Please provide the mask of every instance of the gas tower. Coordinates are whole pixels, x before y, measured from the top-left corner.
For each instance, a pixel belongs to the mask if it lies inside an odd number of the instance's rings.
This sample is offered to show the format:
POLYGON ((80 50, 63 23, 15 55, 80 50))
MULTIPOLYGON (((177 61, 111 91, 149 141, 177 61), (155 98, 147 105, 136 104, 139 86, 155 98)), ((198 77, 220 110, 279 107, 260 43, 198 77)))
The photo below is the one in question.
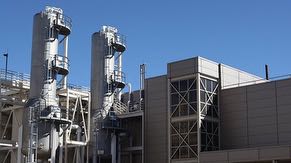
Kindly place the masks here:
POLYGON ((121 102, 121 91, 126 86, 124 73, 122 71, 122 55, 126 48, 125 44, 125 40, 123 36, 117 33, 118 32, 116 28, 108 26, 103 26, 101 30, 92 35, 91 68, 91 100, 92 98, 91 106, 94 122, 91 132, 93 139, 90 146, 91 146, 93 150, 91 155, 92 157, 93 163, 100 162, 109 162, 116 163, 120 159, 118 138, 121 131, 123 130, 120 125, 117 115, 123 112, 127 106, 121 102))
POLYGON ((61 134, 62 130, 61 126, 68 123, 68 120, 63 119, 56 94, 57 84, 57 75, 61 75, 64 83, 66 83, 66 76, 69 72, 68 67, 67 49, 68 41, 68 36, 71 31, 71 19, 64 15, 62 9, 53 7, 46 7, 45 10, 39 13, 34 16, 31 64, 31 74, 29 98, 23 115, 23 145, 22 150, 25 155, 27 155, 26 162, 31 163, 35 163, 39 161, 55 163, 57 150, 62 144, 61 134), (63 55, 59 54, 62 48, 63 55))

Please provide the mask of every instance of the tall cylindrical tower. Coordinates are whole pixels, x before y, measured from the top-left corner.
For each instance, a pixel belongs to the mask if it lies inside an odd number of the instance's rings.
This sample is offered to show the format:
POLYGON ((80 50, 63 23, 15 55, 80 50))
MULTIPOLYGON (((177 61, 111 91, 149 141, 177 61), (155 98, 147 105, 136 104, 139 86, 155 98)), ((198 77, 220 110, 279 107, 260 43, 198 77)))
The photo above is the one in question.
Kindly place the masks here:
POLYGON ((118 119, 116 116, 121 108, 120 95, 121 91, 125 86, 125 77, 122 71, 122 55, 126 48, 125 45, 125 39, 116 32, 118 32, 116 28, 108 26, 103 26, 101 30, 92 35, 91 68, 91 100, 92 98, 91 106, 94 122, 91 134, 93 139, 90 145, 93 149, 92 158, 93 156, 93 163, 96 163, 96 158, 111 159, 112 163, 116 163, 118 155, 116 151, 117 146, 118 130, 120 130, 118 119))
POLYGON ((71 31, 71 19, 63 15, 62 9, 53 7, 46 7, 44 11, 38 13, 34 16, 33 33, 31 63, 31 73, 29 99, 24 113, 23 126, 23 151, 27 156, 29 162, 34 162, 38 159, 45 161, 50 158, 52 163, 54 162, 56 150, 59 144, 59 136, 60 124, 67 123, 62 119, 60 109, 58 106, 58 100, 56 95, 57 83, 57 74, 65 76, 68 74, 68 58, 59 54, 59 48, 61 40, 61 35, 66 39, 71 31))

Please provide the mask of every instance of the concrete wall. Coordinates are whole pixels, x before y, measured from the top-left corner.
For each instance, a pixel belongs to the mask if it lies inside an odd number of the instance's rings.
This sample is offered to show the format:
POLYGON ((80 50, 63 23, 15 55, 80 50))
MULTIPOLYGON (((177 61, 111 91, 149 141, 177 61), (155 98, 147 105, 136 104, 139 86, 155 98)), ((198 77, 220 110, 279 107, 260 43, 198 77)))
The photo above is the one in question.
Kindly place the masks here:
POLYGON ((262 146, 283 145, 287 145, 291 144, 291 99, 291 79, 287 79, 259 84, 236 88, 222 90, 221 95, 221 143, 222 149, 230 149, 262 146))
POLYGON ((160 76, 158 77, 146 79, 145 86, 145 100, 146 98, 145 105, 145 163, 167 163, 168 152, 167 127, 167 76, 160 76))

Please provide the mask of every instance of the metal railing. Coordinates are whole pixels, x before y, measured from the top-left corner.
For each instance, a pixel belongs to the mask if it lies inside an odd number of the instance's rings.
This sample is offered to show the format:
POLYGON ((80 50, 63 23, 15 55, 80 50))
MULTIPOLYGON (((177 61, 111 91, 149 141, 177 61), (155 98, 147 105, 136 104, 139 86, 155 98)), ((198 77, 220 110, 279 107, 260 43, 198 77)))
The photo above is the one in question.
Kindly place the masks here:
POLYGON ((115 42, 123 45, 126 45, 126 36, 122 34, 118 33, 117 32, 116 36, 115 40, 116 38, 115 42))
MULTIPOLYGON (((20 73, 15 71, 7 70, 7 74, 5 69, 0 69, 0 79, 2 83, 6 82, 4 81, 12 83, 14 86, 18 86, 22 85, 24 87, 30 88, 30 75, 28 74, 20 73)), ((77 91, 86 92, 90 92, 90 88, 89 87, 81 86, 69 83, 67 85, 68 89, 77 90, 77 91)), ((61 88, 62 86, 62 84, 58 85, 58 88, 61 88)))
MULTIPOLYGON (((69 83, 68 82, 67 87, 68 89, 75 90, 83 92, 90 92, 90 88, 88 87, 77 85, 69 83)), ((60 86, 62 86, 61 84, 60 86)))
POLYGON ((50 8, 46 8, 45 12, 44 10, 43 12, 51 16, 51 17, 56 19, 58 21, 54 23, 58 24, 56 25, 61 25, 66 27, 70 29, 71 29, 72 25, 72 19, 69 17, 63 14, 62 10, 57 8, 53 8, 49 7, 50 8))
POLYGON ((68 71, 69 67, 69 61, 68 57, 63 56, 59 55, 55 55, 54 58, 54 66, 57 68, 64 69, 62 70, 68 71))
POLYGON ((125 82, 123 83, 127 82, 124 80, 126 80, 125 73, 121 71, 117 70, 114 70, 113 74, 115 82, 116 81, 125 82))
POLYGON ((117 115, 123 114, 127 112, 128 110, 128 109, 127 105, 123 103, 116 99, 114 99, 113 107, 117 115))
POLYGON ((14 85, 12 86, 16 86, 29 87, 30 85, 30 76, 28 74, 20 73, 15 71, 7 70, 7 71, 4 69, 0 69, 0 77, 1 81, 7 83, 5 82, 10 82, 10 84, 14 85))
POLYGON ((84 92, 90 92, 90 88, 83 86, 73 84, 69 83, 67 86, 69 89, 76 90, 84 92))
POLYGON ((63 14, 57 14, 57 17, 58 25, 62 25, 70 29, 72 28, 72 19, 69 17, 63 14))

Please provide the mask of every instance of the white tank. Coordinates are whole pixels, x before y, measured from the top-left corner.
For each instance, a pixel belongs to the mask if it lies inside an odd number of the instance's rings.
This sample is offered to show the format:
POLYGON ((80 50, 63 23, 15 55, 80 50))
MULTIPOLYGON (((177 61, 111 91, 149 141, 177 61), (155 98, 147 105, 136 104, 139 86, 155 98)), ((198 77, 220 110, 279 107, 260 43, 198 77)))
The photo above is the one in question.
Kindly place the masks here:
POLYGON ((31 130, 31 124, 29 123, 31 112, 30 114, 29 108, 34 109, 33 121, 36 126, 38 130, 37 153, 38 158, 45 160, 56 156, 51 156, 52 150, 56 150, 59 143, 59 137, 57 132, 60 126, 55 124, 62 124, 60 109, 58 106, 58 100, 56 94, 57 84, 57 76, 58 74, 66 76, 68 73, 68 59, 60 54, 59 56, 59 36, 63 34, 65 38, 70 34, 71 28, 71 20, 63 15, 63 11, 61 9, 53 7, 47 7, 44 11, 36 14, 34 17, 32 46, 31 65, 31 73, 29 99, 24 113, 23 126, 23 151, 26 156, 29 152, 29 140, 31 140, 32 131, 31 130), (41 104, 37 107, 31 108, 36 104, 41 104))

